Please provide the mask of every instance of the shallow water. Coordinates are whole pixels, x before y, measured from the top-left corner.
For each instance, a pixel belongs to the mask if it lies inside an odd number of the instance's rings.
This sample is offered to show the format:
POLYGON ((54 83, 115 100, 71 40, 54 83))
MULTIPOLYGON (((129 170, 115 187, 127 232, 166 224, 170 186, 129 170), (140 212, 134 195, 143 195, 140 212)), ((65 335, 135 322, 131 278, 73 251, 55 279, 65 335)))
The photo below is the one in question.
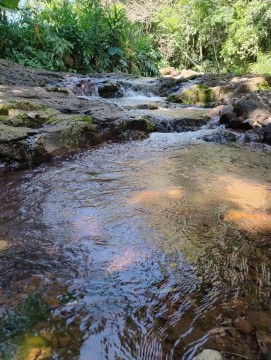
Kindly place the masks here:
MULTIPOLYGON (((21 304, 31 295, 41 299, 41 303, 49 306, 48 311, 43 317, 39 315, 19 332, 6 321, 2 327, 0 353, 3 359, 31 359, 31 352, 40 347, 49 351, 53 359, 77 359, 86 360, 111 359, 191 359, 201 346, 221 332, 221 322, 226 319, 225 308, 234 308, 237 301, 243 301, 256 311, 265 311, 269 317, 270 273, 271 189, 270 156, 259 151, 239 147, 207 144, 197 140, 197 132, 181 134, 152 134, 150 139, 140 142, 108 145, 32 171, 2 174, 0 179, 1 227, 0 240, 1 304, 3 320, 7 316, 3 309, 15 309, 15 322, 27 322, 33 311, 41 312, 40 302, 36 301, 37 309, 31 305, 28 313, 21 304)), ((241 351, 252 351, 246 343, 241 351)))

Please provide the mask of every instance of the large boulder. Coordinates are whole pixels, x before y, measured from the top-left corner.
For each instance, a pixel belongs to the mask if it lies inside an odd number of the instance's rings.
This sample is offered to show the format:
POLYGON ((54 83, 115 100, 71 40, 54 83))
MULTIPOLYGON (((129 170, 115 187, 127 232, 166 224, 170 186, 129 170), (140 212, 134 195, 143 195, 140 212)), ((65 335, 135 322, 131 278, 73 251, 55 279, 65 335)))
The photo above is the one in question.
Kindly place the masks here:
POLYGON ((255 99, 244 99, 246 100, 241 100, 235 103, 233 112, 238 116, 236 117, 242 117, 244 120, 249 118, 250 119, 258 123, 264 125, 268 125, 266 124, 271 123, 271 109, 267 106, 263 104, 259 101, 255 99))
POLYGON ((40 134, 35 137, 36 145, 34 153, 34 162, 38 163, 57 155, 62 155, 74 150, 98 144, 101 140, 99 136, 96 131, 96 126, 83 121, 72 121, 66 120, 61 122, 54 125, 49 126, 46 131, 40 134))
POLYGON ((206 107, 213 101, 212 89, 205 85, 197 84, 183 90, 182 91, 181 93, 174 93, 168 96, 168 101, 173 102, 186 104, 184 105, 194 105, 206 107))

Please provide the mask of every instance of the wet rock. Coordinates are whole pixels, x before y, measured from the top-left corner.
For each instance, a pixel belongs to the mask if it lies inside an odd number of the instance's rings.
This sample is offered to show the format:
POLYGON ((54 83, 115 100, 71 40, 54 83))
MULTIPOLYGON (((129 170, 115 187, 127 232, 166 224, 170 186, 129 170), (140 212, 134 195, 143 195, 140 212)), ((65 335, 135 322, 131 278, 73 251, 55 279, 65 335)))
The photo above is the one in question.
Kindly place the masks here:
POLYGON ((221 115, 219 120, 219 124, 224 124, 228 125, 230 123, 228 122, 234 123, 239 120, 238 119, 237 116, 232 112, 226 112, 221 115))
POLYGON ((237 338, 239 333, 238 332, 234 327, 230 327, 226 330, 227 332, 228 333, 229 333, 231 337, 236 338, 237 338))
POLYGON ((147 133, 151 132, 155 130, 155 126, 151 119, 150 120, 147 116, 145 117, 141 117, 134 119, 130 119, 122 121, 121 122, 117 127, 117 130, 122 131, 131 130, 135 130, 142 131, 147 133))
POLYGON ((100 142, 100 138, 96 131, 96 126, 82 121, 66 121, 51 126, 47 128, 47 132, 42 133, 36 137, 36 145, 34 153, 35 162, 39 162, 57 155, 62 155, 62 154, 73 150, 95 145, 100 142))
POLYGON ((98 95, 104 98, 116 98, 121 97, 123 96, 123 92, 119 85, 115 83, 111 82, 109 83, 105 83, 98 86, 98 95))
POLYGON ((204 141, 209 142, 213 142, 217 143, 224 144, 231 142, 235 142, 237 139, 237 134, 231 131, 225 130, 221 130, 217 132, 212 134, 203 136, 202 139, 204 141))
POLYGON ((269 125, 265 126, 264 131, 264 139, 263 137, 264 142, 269 143, 267 144, 271 144, 271 124, 267 124, 269 125))
POLYGON ((245 335, 249 335, 253 331, 253 327, 252 326, 248 321, 244 319, 239 318, 234 321, 235 328, 240 332, 245 335))
POLYGON ((206 349, 192 359, 195 360, 223 360, 223 358, 221 354, 217 351, 209 349, 206 349))
POLYGON ((265 360, 269 360, 271 357, 271 334, 263 331, 258 331, 256 332, 256 336, 258 343, 258 344, 265 360))
POLYGON ((263 141, 264 137, 262 132, 260 131, 256 131, 252 129, 245 132, 244 138, 244 142, 247 143, 254 142, 258 143, 263 141))

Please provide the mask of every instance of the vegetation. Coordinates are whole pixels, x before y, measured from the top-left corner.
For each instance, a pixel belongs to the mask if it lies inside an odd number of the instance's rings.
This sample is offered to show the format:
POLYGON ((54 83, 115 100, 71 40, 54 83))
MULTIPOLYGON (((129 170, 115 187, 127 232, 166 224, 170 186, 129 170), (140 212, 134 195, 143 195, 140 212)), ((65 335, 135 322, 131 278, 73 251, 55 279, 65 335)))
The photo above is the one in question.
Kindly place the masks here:
POLYGON ((21 64, 37 68, 41 67, 49 69, 62 70, 69 69, 84 72, 122 71, 145 75, 154 75, 158 72, 156 65, 160 58, 159 53, 154 44, 154 36, 145 32, 143 26, 137 23, 132 23, 127 17, 124 7, 119 5, 103 6, 98 1, 88 0, 77 2, 71 2, 67 0, 55 0, 53 1, 41 1, 29 6, 29 1, 24 8, 15 14, 8 14, 4 11, 1 12, 0 23, 0 52, 3 56, 21 64))
MULTIPOLYGON (((159 66, 173 66, 177 68, 191 68, 207 72, 232 72, 236 73, 251 72, 262 74, 271 73, 271 1, 261 0, 145 0, 129 0, 117 1, 87 0, 52 0, 32 2, 28 0, 19 11, 10 13, 5 9, 0 10, 0 56, 31 67, 84 72, 109 72, 120 71, 144 75, 156 75, 159 66)), ((19 2, 15 0, 0 0, 0 7, 16 8, 19 2)))

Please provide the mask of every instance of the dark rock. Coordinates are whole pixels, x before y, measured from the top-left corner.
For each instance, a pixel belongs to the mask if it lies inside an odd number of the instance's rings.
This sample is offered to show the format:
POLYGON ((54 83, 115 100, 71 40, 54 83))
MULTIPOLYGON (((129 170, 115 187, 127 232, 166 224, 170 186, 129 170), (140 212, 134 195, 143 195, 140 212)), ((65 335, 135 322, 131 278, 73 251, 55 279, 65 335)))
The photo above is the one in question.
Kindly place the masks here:
POLYGON ((241 128, 246 130, 250 130, 253 129, 253 122, 249 119, 246 120, 241 123, 241 128))
POLYGON ((125 121, 122 121, 117 127, 118 131, 135 130, 142 131, 147 133, 152 132, 155 130, 155 126, 151 120, 147 117, 142 117, 134 119, 129 119, 125 121))
POLYGON ((111 83, 104 83, 98 86, 98 95, 104 98, 116 98, 121 97, 123 96, 123 92, 119 85, 115 84, 117 83, 109 82, 111 83))
POLYGON ((225 112, 227 113, 223 113, 220 117, 219 122, 220 124, 224 124, 228 125, 230 121, 233 123, 237 121, 238 119, 236 115, 232 112, 225 112))
POLYGON ((269 144, 271 144, 271 124, 268 124, 268 125, 264 127, 264 140, 263 138, 264 142, 265 142, 269 144))
POLYGON ((253 142, 262 142, 263 140, 263 135, 260 131, 256 131, 252 129, 245 132, 244 138, 244 142, 246 143, 253 142))
POLYGON ((209 142, 213 142, 217 143, 224 144, 231 142, 235 142, 237 140, 237 136, 234 132, 226 130, 221 130, 213 134, 203 136, 202 139, 204 141, 209 142))

